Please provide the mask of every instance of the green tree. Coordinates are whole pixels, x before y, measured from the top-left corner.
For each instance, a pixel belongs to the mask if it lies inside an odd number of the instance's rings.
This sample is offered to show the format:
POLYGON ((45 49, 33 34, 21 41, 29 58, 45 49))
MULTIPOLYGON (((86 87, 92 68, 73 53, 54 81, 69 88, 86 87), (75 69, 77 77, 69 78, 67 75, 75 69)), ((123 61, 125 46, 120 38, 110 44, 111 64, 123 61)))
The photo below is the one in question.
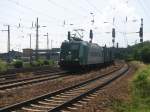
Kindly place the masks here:
POLYGON ((150 63, 150 47, 148 46, 144 46, 141 51, 141 60, 145 63, 150 63))

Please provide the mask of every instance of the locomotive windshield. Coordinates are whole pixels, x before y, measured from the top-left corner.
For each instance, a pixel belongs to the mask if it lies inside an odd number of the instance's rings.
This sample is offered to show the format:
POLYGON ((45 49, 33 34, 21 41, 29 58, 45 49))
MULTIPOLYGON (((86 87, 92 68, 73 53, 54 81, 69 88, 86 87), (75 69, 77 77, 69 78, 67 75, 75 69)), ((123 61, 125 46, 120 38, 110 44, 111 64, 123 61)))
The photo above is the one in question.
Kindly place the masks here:
POLYGON ((73 61, 77 59, 78 59, 79 55, 80 44, 78 43, 63 43, 61 47, 61 54, 60 54, 63 59, 66 60, 71 61, 72 60, 73 61))

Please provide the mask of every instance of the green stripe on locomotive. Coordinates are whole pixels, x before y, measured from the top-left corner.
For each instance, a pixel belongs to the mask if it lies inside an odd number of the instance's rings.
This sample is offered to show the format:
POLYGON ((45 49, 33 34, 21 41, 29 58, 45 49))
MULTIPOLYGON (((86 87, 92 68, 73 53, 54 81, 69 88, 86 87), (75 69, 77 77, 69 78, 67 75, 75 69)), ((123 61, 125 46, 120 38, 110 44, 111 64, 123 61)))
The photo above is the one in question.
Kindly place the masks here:
POLYGON ((79 57, 80 61, 79 60, 81 66, 82 65, 87 65, 88 57, 89 45, 88 44, 84 42, 85 43, 81 42, 80 45, 79 57))

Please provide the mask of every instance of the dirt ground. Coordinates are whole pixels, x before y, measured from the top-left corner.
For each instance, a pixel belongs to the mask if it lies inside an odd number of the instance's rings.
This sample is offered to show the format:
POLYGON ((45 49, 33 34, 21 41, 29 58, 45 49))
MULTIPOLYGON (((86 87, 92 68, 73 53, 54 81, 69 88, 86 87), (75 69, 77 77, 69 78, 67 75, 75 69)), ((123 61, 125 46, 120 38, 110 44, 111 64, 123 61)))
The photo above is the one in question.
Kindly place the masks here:
POLYGON ((91 78, 106 72, 108 72, 112 70, 113 66, 111 66, 106 69, 102 69, 100 70, 94 71, 81 75, 78 74, 78 75, 73 74, 73 75, 66 77, 60 78, 55 80, 44 82, 38 84, 32 85, 31 86, 27 85, 27 86, 23 88, 13 89, 8 91, 0 92, 0 107, 6 106, 12 104, 27 100, 28 100, 35 97, 51 92, 52 92, 59 89, 76 84, 80 82, 91 78))
POLYGON ((127 74, 126 74, 122 77, 113 82, 103 89, 97 92, 93 98, 81 107, 80 107, 76 110, 72 111, 75 112, 115 112, 112 108, 112 104, 114 100, 129 101, 131 100, 130 91, 129 83, 130 83, 132 78, 135 71, 135 68, 132 66, 127 74))

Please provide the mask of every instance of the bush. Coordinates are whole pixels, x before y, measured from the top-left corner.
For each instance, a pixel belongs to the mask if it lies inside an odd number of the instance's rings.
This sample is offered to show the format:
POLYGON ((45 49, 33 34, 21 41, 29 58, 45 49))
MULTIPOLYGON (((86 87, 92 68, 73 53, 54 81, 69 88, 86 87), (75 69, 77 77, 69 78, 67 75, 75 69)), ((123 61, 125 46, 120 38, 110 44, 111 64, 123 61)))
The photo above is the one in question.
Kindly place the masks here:
POLYGON ((37 67, 43 66, 46 62, 47 63, 46 61, 45 63, 43 59, 38 59, 40 60, 34 61, 32 62, 32 66, 37 67))
POLYGON ((21 60, 17 60, 13 62, 13 66, 16 68, 22 68, 23 66, 23 62, 21 60))
POLYGON ((49 65, 51 66, 55 66, 56 64, 54 60, 49 60, 49 65))
POLYGON ((36 62, 41 66, 45 65, 44 64, 44 60, 40 59, 36 62))
POLYGON ((145 63, 150 63, 150 41, 146 41, 142 43, 141 43, 131 46, 130 45, 127 49, 126 47, 126 50, 122 50, 117 54, 116 52, 115 55, 118 59, 124 59, 128 61, 134 61, 132 60, 143 61, 145 63))
POLYGON ((49 61, 48 60, 44 60, 44 65, 49 65, 49 61))
POLYGON ((31 62, 24 62, 23 65, 24 68, 31 68, 33 66, 29 63, 31 62))
POLYGON ((39 67, 40 65, 41 64, 37 61, 34 61, 30 64, 34 67, 39 67))
POLYGON ((140 97, 145 97, 149 96, 150 92, 150 78, 149 80, 150 76, 150 66, 146 68, 145 69, 138 72, 136 77, 133 82, 133 87, 134 85, 133 89, 134 87, 133 91, 134 89, 134 94, 136 94, 140 97))
POLYGON ((49 60, 39 59, 38 61, 34 61, 32 62, 32 66, 37 67, 46 65, 53 66, 55 65, 55 61, 53 60, 49 60))
POLYGON ((7 71, 8 67, 7 63, 4 61, 0 60, 0 72, 2 72, 7 71))
POLYGON ((141 53, 141 58, 144 63, 150 63, 150 48, 147 46, 146 46, 142 48, 141 53))
POLYGON ((147 67, 140 67, 139 66, 140 70, 136 72, 135 76, 132 82, 130 83, 132 88, 131 89, 131 101, 127 102, 126 101, 122 101, 114 100, 112 106, 113 104, 113 110, 114 108, 115 112, 150 112, 150 105, 149 107, 150 103, 150 66, 145 66, 147 67))

